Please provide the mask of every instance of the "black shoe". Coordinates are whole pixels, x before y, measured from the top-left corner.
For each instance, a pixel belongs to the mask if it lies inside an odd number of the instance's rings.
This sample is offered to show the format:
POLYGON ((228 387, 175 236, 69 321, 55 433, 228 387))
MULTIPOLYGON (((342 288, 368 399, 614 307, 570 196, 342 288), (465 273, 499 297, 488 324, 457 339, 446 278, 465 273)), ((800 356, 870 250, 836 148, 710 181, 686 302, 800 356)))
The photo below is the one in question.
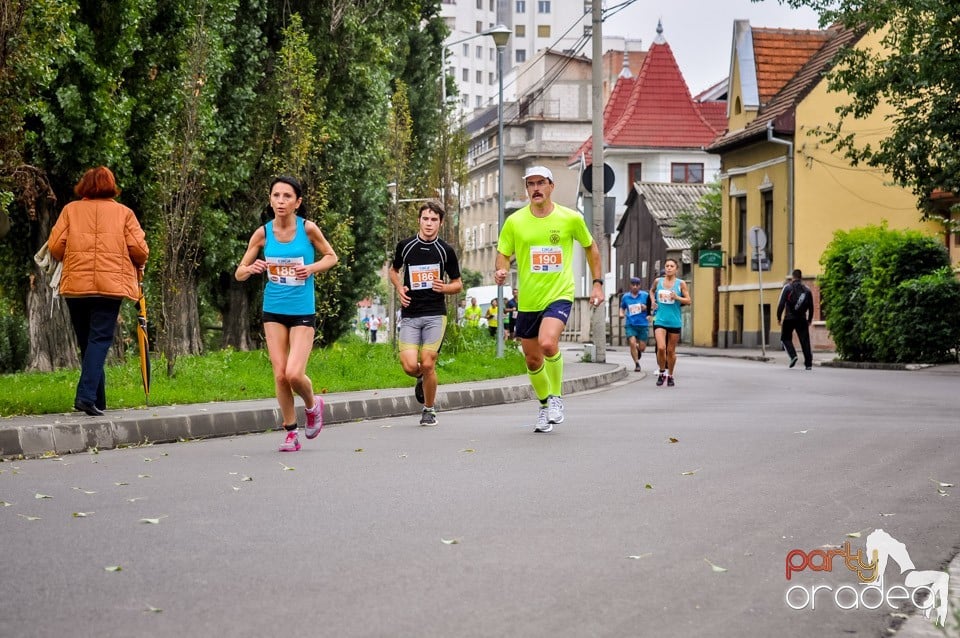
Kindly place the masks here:
POLYGON ((812 370, 812 366, 805 366, 805 370, 812 370))
POLYGON ((76 400, 74 406, 76 410, 84 412, 90 416, 103 416, 105 413, 93 404, 80 401, 81 400, 76 400))
POLYGON ((666 376, 665 372, 661 371, 658 375, 658 377, 656 383, 657 386, 662 386, 666 380, 666 376))
POLYGON ((673 377, 672 375, 667 377, 667 381, 666 383, 668 387, 673 387, 675 386, 675 382, 673 377))
POLYGON ((788 368, 793 368, 796 364, 798 360, 798 356, 794 356, 790 359, 788 368))
POLYGON ((639 363, 637 363, 636 362, 634 371, 636 372, 640 372, 641 371, 641 367, 639 363))
POLYGON ((417 378, 415 389, 415 397, 417 401, 421 404, 425 404, 425 399, 423 387, 423 377, 421 376, 417 378))

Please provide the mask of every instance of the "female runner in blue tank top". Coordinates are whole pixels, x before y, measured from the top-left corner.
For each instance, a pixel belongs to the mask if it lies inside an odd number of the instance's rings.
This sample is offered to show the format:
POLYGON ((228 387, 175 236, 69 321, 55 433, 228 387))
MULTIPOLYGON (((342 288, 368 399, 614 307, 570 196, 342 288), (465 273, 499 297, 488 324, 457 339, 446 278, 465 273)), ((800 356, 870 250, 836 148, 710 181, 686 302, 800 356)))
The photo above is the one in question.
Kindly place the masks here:
POLYGON ((284 176, 274 179, 270 189, 270 205, 275 218, 254 232, 235 274, 237 281, 245 281, 253 275, 267 273, 267 279, 263 299, 263 321, 268 350, 274 375, 276 392, 285 431, 281 452, 293 452, 301 448, 297 433, 298 424, 294 401, 294 392, 304 401, 306 420, 305 433, 308 440, 316 437, 323 425, 323 400, 313 393, 312 382, 306 374, 307 361, 312 348, 316 324, 314 287, 315 275, 327 271, 337 264, 338 257, 316 224, 298 215, 305 214, 302 198, 302 187, 296 179, 284 176), (322 256, 319 261, 314 260, 318 251, 322 256))
POLYGON ((676 277, 678 266, 677 261, 669 257, 664 264, 664 276, 656 279, 650 291, 651 307, 655 312, 654 329, 656 344, 656 354, 659 370, 656 385, 661 386, 665 383, 670 387, 675 386, 674 373, 676 358, 676 348, 681 336, 682 322, 681 305, 689 305, 691 301, 686 282, 676 277))

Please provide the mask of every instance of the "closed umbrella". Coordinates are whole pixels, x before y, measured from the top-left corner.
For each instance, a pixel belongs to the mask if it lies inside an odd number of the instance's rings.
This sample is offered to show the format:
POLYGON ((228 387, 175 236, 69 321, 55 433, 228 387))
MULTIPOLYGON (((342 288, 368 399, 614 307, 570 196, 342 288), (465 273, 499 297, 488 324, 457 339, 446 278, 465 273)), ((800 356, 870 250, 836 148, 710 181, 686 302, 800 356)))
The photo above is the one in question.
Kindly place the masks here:
POLYGON ((149 347, 146 303, 143 285, 143 270, 138 268, 139 298, 137 304, 138 313, 137 336, 139 354, 140 366, 146 401, 149 406, 149 399, 151 376, 151 364, 149 356, 149 347))

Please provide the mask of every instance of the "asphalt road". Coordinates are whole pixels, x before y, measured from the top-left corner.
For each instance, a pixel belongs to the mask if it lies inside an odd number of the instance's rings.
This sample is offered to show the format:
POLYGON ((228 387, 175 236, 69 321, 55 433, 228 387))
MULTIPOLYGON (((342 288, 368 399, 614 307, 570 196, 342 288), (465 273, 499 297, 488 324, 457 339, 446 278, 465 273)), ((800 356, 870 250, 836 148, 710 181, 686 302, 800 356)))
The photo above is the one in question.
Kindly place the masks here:
MULTIPOLYGON (((281 455, 279 432, 0 464, 0 516, 3 562, 0 596, 0 636, 283 636, 737 637, 884 636, 894 619, 889 608, 841 610, 822 592, 815 609, 791 610, 784 600, 789 585, 857 583, 838 558, 832 572, 801 571, 785 581, 786 554, 851 543, 861 548, 868 532, 881 527, 905 544, 918 569, 942 569, 960 550, 959 488, 938 488, 937 482, 960 484, 956 398, 960 376, 937 368, 907 372, 817 368, 811 372, 770 364, 721 358, 681 357, 676 388, 656 388, 650 376, 566 399, 567 421, 550 434, 533 434, 534 405, 508 405, 440 414, 440 427, 420 428, 415 416, 329 427, 297 453, 281 455)), ((890 583, 899 576, 892 565, 886 573, 890 583)))

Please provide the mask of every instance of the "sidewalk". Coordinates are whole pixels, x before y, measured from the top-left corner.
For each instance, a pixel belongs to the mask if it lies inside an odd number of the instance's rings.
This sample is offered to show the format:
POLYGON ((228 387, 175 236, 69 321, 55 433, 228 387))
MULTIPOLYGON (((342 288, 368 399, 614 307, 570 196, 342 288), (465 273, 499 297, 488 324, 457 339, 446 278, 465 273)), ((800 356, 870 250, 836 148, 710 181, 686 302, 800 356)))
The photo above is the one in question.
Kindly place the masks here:
MULTIPOLYGON (((165 406, 108 411, 103 417, 90 417, 78 412, 14 417, 0 420, 0 458, 34 457, 53 454, 57 455, 141 444, 151 442, 158 443, 269 431, 276 429, 281 419, 276 399, 165 406)), ((327 425, 369 419, 395 417, 420 414, 422 407, 414 398, 412 379, 409 387, 325 394, 324 421, 327 425)), ((526 374, 502 379, 443 385, 438 389, 437 406, 444 411, 531 400, 535 399, 526 374)), ((579 361, 580 346, 575 349, 564 343, 565 369, 563 394, 571 394, 608 385, 628 377, 626 366, 612 363, 583 363, 579 361)), ((298 417, 302 423, 304 419, 302 404, 298 401, 298 417)))

